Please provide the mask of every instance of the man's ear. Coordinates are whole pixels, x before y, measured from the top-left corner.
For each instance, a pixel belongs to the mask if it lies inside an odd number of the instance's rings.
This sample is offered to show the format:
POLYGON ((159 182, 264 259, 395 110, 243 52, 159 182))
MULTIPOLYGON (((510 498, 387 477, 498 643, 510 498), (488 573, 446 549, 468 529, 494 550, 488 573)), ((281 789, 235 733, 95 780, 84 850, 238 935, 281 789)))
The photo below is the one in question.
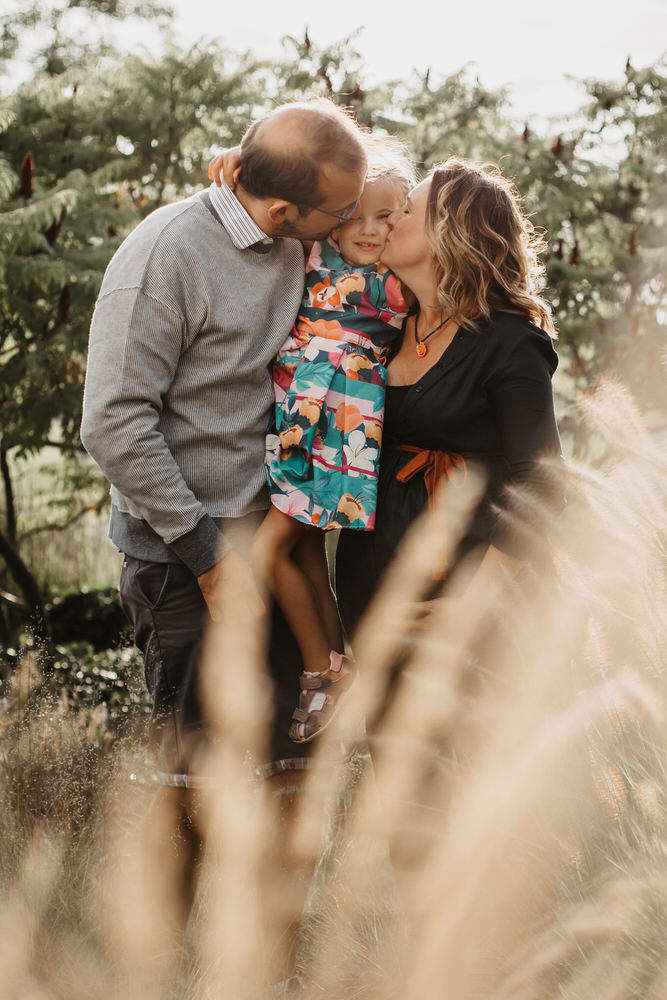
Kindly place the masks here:
POLYGON ((284 223, 289 213, 289 209, 293 206, 291 202, 277 199, 271 201, 267 208, 267 213, 271 223, 275 226, 279 226, 284 223))

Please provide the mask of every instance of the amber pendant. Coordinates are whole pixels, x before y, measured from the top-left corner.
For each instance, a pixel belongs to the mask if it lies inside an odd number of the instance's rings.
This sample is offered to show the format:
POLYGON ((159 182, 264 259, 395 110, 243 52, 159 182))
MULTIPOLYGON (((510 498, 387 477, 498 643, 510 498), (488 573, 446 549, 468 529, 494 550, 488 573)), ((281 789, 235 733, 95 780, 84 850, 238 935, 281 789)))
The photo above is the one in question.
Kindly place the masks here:
POLYGON ((425 343, 421 342, 417 342, 416 347, 416 353, 418 357, 422 358, 426 356, 427 352, 427 347, 425 343))

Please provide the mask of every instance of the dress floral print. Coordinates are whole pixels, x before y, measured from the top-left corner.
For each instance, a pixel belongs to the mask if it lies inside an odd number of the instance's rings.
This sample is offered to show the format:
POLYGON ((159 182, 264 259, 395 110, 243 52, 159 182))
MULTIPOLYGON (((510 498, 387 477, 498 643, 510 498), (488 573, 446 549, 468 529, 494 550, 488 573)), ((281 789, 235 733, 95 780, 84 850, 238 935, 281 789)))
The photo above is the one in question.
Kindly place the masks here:
POLYGON ((386 379, 385 363, 389 349, 400 332, 406 309, 398 279, 379 263, 357 269, 345 263, 332 243, 315 243, 307 265, 306 285, 301 312, 274 365, 275 427, 267 437, 266 470, 272 503, 283 512, 303 522, 324 529, 347 527, 371 530, 374 526, 386 379))

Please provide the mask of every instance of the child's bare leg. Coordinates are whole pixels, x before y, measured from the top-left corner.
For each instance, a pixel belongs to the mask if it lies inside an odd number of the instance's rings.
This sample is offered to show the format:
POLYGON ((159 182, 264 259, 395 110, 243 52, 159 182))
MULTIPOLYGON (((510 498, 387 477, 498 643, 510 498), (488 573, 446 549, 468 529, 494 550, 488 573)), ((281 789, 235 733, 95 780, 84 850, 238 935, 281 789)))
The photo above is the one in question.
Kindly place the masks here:
POLYGON ((295 548, 305 533, 305 526, 272 506, 256 533, 252 547, 253 563, 264 579, 281 608, 295 636, 300 648, 305 670, 309 672, 321 672, 328 668, 332 647, 321 617, 319 604, 315 591, 303 569, 293 558, 295 548))
POLYGON ((343 652, 343 640, 338 610, 331 586, 325 547, 325 532, 315 529, 305 531, 299 539, 294 551, 294 558, 309 580, 314 590, 320 608, 321 620, 330 645, 330 649, 343 652))

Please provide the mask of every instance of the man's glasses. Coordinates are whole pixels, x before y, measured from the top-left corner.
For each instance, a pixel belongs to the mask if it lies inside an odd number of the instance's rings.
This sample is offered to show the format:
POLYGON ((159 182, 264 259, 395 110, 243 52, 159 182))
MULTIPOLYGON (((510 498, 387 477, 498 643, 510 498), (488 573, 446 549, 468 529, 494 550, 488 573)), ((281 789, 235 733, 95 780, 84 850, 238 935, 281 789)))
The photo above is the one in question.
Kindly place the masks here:
POLYGON ((309 205, 308 203, 298 202, 302 206, 329 216, 335 218, 341 222, 345 222, 350 220, 354 214, 359 204, 360 198, 356 198, 358 199, 342 213, 338 213, 327 211, 315 206, 309 205))

